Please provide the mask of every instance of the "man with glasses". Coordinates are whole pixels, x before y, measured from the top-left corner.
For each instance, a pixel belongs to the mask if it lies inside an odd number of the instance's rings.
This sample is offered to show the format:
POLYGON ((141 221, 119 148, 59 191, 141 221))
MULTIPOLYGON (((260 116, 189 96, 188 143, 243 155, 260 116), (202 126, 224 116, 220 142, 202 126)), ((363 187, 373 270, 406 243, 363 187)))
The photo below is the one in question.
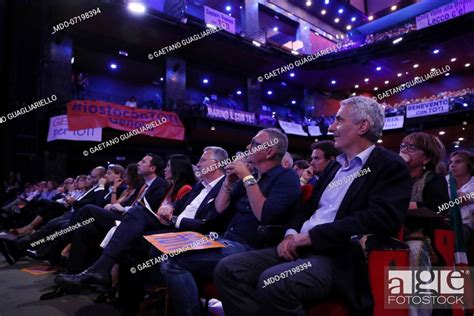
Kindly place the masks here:
POLYGON ((298 176, 294 170, 286 169, 281 166, 281 161, 288 148, 288 140, 285 134, 274 128, 269 128, 260 131, 252 140, 246 151, 249 155, 244 163, 240 158, 225 166, 226 176, 224 182, 215 202, 215 211, 220 214, 233 216, 226 231, 218 241, 224 244, 225 248, 190 251, 169 259, 161 264, 161 270, 168 285, 169 296, 173 302, 174 310, 176 315, 188 315, 197 316, 201 314, 201 307, 196 280, 211 280, 214 268, 221 259, 232 254, 263 248, 263 241, 258 234, 258 228, 263 225, 285 225, 293 210, 297 208, 301 194, 298 176), (252 174, 245 163, 251 164, 258 172, 257 180, 252 174))

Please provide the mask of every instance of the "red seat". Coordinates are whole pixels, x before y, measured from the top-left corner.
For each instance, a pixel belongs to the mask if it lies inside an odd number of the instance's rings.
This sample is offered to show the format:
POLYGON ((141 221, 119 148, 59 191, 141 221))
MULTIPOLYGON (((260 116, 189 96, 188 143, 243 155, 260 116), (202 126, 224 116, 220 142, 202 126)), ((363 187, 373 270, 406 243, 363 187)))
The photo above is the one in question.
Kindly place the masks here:
POLYGON ((453 267, 454 265, 455 240, 455 236, 454 232, 450 230, 440 229, 435 229, 433 232, 433 239, 434 237, 433 244, 434 248, 439 252, 443 259, 446 266, 449 267, 453 267))
MULTIPOLYGON (((383 281, 384 279, 385 267, 400 266, 409 266, 408 255, 408 250, 381 250, 379 251, 372 251, 369 255, 368 263, 369 265, 369 275, 370 283, 374 298, 375 303, 374 308, 374 315, 395 316, 404 316, 408 315, 408 309, 395 309, 385 310, 383 300, 385 283, 383 281)), ((307 315, 312 316, 320 315, 331 316, 346 316, 350 315, 348 308, 341 302, 336 299, 332 299, 323 303, 314 305, 307 309, 307 315)), ((218 299, 218 294, 214 284, 208 283, 201 287, 201 296, 207 299, 215 298, 218 299)))

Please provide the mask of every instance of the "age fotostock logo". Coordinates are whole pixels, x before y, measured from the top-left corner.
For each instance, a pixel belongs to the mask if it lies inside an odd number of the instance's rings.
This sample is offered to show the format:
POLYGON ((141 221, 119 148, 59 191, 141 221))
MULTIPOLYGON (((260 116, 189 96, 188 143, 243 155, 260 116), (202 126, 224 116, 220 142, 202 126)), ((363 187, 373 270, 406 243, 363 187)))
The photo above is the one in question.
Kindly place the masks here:
POLYGON ((461 306, 465 308, 472 308, 474 305, 472 293, 472 276, 470 267, 464 267, 454 270, 447 267, 435 267, 431 270, 427 270, 423 268, 406 268, 396 270, 387 268, 385 269, 385 284, 384 303, 386 309, 405 309, 408 305, 420 307, 429 307, 435 309, 444 309, 449 308, 454 305, 461 306))

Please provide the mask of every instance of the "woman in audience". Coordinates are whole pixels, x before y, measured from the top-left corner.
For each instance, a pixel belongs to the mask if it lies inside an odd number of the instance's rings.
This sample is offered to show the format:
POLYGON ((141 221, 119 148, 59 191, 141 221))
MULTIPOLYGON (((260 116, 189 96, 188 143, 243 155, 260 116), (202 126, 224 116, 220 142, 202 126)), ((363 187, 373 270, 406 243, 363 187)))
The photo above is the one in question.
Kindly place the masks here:
POLYGON ((447 191, 447 181, 435 171, 437 166, 441 161, 445 154, 444 145, 435 137, 426 133, 420 132, 416 132, 405 137, 400 145, 400 156, 405 160, 409 167, 411 176, 413 180, 412 196, 409 209, 416 209, 421 207, 425 207, 434 212, 438 212, 438 206, 450 200, 447 191))
POLYGON ((142 177, 138 174, 137 163, 131 163, 126 167, 125 174, 125 179, 123 180, 119 178, 114 181, 111 198, 110 204, 107 204, 104 208, 108 210, 113 208, 117 208, 118 203, 120 207, 129 206, 131 201, 133 201, 138 193, 144 182, 142 177), (127 189, 123 191, 121 195, 117 198, 116 193, 117 189, 124 181, 127 185, 127 189))
POLYGON ((176 155, 172 155, 169 159, 164 170, 165 178, 170 185, 170 187, 160 207, 168 205, 173 203, 185 197, 189 193, 196 182, 196 180, 192 165, 188 157, 184 155, 178 154, 176 155))
MULTIPOLYGON (((405 224, 405 242, 410 248, 410 252, 409 259, 411 267, 423 267, 426 269, 431 269, 432 261, 435 257, 426 229, 432 229, 429 213, 438 211, 438 206, 449 201, 449 197, 447 193, 447 183, 444 177, 436 173, 436 168, 445 155, 445 151, 444 146, 439 139, 429 134, 421 132, 416 132, 405 137, 400 145, 400 155, 406 162, 409 168, 412 179, 412 194, 409 206, 409 210, 414 210, 422 208, 428 210, 423 217, 418 217, 410 216, 410 212, 405 224)), ((410 306, 409 315, 414 316, 431 315, 431 308, 427 307, 421 308, 414 306, 410 306)))
MULTIPOLYGON (((449 171, 450 171, 456 180, 457 195, 461 202, 460 206, 463 223, 464 240, 469 250, 469 246, 472 242, 472 239, 474 227, 474 178, 473 174, 474 170, 474 155, 468 151, 464 150, 460 150, 452 153, 450 157, 449 171)), ((472 262, 472 257, 470 257, 468 262, 472 262)), ((448 184, 449 187, 449 176, 447 176, 448 184)), ((468 250, 468 255, 473 256, 468 250)))

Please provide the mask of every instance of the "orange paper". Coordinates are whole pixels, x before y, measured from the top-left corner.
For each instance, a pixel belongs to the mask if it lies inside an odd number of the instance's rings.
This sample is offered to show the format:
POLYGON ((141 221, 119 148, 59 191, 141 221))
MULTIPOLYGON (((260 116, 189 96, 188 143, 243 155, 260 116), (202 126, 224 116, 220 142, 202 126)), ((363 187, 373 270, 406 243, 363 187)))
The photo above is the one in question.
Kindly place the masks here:
POLYGON ((179 251, 182 252, 189 250, 195 250, 217 248, 222 248, 226 246, 221 243, 214 240, 211 237, 202 235, 202 234, 195 232, 187 231, 185 232, 178 232, 158 234, 144 236, 144 238, 163 253, 166 254, 179 251))

